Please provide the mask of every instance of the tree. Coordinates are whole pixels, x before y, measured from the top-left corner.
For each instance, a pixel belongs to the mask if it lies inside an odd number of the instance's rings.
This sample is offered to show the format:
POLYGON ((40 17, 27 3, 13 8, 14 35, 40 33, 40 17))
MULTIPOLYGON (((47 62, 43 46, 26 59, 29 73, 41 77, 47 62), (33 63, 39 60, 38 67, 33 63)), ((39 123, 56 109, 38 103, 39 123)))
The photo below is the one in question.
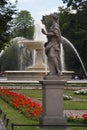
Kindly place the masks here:
POLYGON ((6 48, 0 57, 0 71, 11 70, 25 70, 26 67, 32 64, 32 54, 31 50, 28 49, 21 44, 19 44, 20 39, 21 40, 24 40, 24 38, 18 37, 15 38, 10 41, 10 46, 6 48))
POLYGON ((19 59, 18 52, 18 48, 17 44, 13 44, 10 46, 6 49, 5 49, 3 54, 1 55, 0 60, 0 71, 11 70, 18 70, 19 68, 19 59))
POLYGON ((30 39, 34 38, 33 37, 34 29, 34 21, 32 17, 31 16, 30 12, 27 11, 27 10, 24 10, 20 11, 14 19, 14 24, 13 33, 13 37, 19 37, 17 36, 22 37, 24 37, 30 39))
POLYGON ((67 4, 67 8, 72 7, 72 9, 77 9, 75 10, 79 9, 78 10, 82 9, 85 4, 86 2, 87 4, 87 0, 62 0, 64 4, 65 2, 67 4))
POLYGON ((60 25, 62 33, 62 35, 69 39, 73 44, 76 48, 80 55, 87 70, 87 52, 86 54, 87 48, 87 22, 86 24, 87 18, 87 0, 63 0, 63 3, 64 1, 67 5, 67 7, 63 9, 64 8, 60 8, 60 15, 59 13, 60 17, 59 15, 60 19, 59 17, 60 21, 60 25), (75 12, 75 13, 72 12, 76 11, 75 12))
POLYGON ((16 11, 15 7, 16 9, 16 5, 17 4, 13 5, 8 1, 10 0, 1 0, 0 3, 0 50, 2 50, 9 40, 10 38, 10 30, 11 24, 10 23, 13 18, 12 15, 13 17, 13 13, 14 15, 16 11))

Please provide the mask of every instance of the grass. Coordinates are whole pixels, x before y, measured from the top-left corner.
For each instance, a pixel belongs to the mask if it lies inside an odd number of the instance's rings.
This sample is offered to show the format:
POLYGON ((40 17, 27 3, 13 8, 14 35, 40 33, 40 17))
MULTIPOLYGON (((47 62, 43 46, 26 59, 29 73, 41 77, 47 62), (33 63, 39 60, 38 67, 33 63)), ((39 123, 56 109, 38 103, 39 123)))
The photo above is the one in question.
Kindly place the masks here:
POLYGON ((87 127, 70 127, 66 130, 87 130, 87 127))
POLYGON ((87 102, 77 101, 73 101, 69 100, 71 101, 64 101, 64 109, 69 110, 87 110, 87 102))
POLYGON ((69 83, 64 86, 67 86, 68 88, 71 87, 81 87, 79 88, 87 87, 87 83, 75 83, 77 84, 73 83, 69 83))
POLYGON ((15 91, 23 94, 27 96, 28 97, 34 98, 38 98, 41 99, 42 97, 42 90, 34 89, 31 89, 27 90, 17 90, 15 91))
MULTIPOLYGON (((11 130, 11 123, 24 124, 37 124, 40 122, 26 118, 25 116, 16 110, 11 106, 1 99, 0 100, 0 105, 1 103, 0 107, 10 120, 10 123, 7 129, 7 130, 11 130)), ((86 110, 87 108, 87 102, 78 101, 74 101, 70 100, 71 101, 67 100, 69 101, 64 101, 64 109, 79 110, 86 110)), ((14 90, 16 91, 26 95, 27 96, 32 98, 36 98, 41 99, 42 97, 42 90, 14 90)), ((82 101, 82 99, 87 99, 87 96, 85 95, 75 95, 73 92, 74 91, 66 90, 65 89, 64 94, 65 94, 69 95, 73 97, 78 98, 78 97, 79 96, 79 97, 82 101)), ((77 127, 79 128, 75 127, 76 128, 72 127, 72 128, 70 127, 66 129, 69 130, 87 130, 87 127, 77 127)), ((29 127, 16 126, 14 130, 29 130, 29 127)), ((40 130, 40 128, 31 127, 30 130, 40 130)), ((54 130, 53 128, 52 130, 54 130)), ((60 130, 62 130, 61 128, 60 130)))
MULTIPOLYGON (((29 97, 34 98, 40 98, 41 100, 42 96, 42 90, 39 90, 35 89, 37 90, 33 89, 35 90, 31 89, 29 90, 15 90, 15 91, 23 94, 29 97)), ((72 90, 64 90, 64 94, 71 96, 74 98, 87 99, 87 95, 78 95, 74 94, 74 91, 72 90)))
POLYGON ((64 90, 64 94, 71 96, 74 98, 87 99, 87 95, 80 95, 74 94, 74 90, 64 90))
MULTIPOLYGON (((19 110, 16 110, 11 106, 7 103, 1 99, 0 100, 0 105, 1 103, 0 107, 7 116, 8 119, 10 119, 10 123, 7 129, 7 130, 11 130, 11 126, 10 128, 11 123, 13 123, 17 124, 15 123, 20 124, 25 124, 23 123, 30 124, 38 124, 38 121, 29 119, 30 118, 27 118, 22 114, 19 112, 17 111, 19 110)), ((20 130, 19 127, 15 130, 20 130)), ((26 130, 23 128, 21 128, 21 130, 26 130)), ((2 116, 0 116, 2 118, 3 118, 3 114, 2 116)), ((25 129, 28 130, 28 128, 25 129)), ((35 129, 30 129, 33 130, 35 129)))
MULTIPOLYGON (((30 124, 37 124, 38 122, 39 121, 34 121, 25 117, 24 115, 19 112, 17 111, 19 110, 16 110, 11 106, 7 103, 1 99, 0 100, 0 105, 1 103, 0 107, 5 114, 6 114, 8 119, 10 119, 10 123, 7 130, 11 130, 11 126, 10 128, 11 123, 13 123, 17 124, 15 123, 20 124, 25 124, 23 123, 30 124)), ((17 126, 16 130, 20 130, 19 126, 18 128, 17 126)), ((25 130, 24 126, 23 129, 21 126, 21 130, 25 130)), ((30 129, 33 130, 34 130, 34 128, 30 129)), ((27 130, 27 129, 26 128, 26 130, 27 130)))

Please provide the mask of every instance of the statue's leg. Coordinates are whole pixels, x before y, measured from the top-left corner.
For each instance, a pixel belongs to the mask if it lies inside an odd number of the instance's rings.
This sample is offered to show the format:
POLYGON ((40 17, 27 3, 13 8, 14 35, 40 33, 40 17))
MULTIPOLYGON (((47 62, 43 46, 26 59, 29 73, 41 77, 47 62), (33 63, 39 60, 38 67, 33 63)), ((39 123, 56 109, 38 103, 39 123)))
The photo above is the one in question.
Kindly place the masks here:
POLYGON ((62 66, 61 61, 60 52, 57 52, 57 66, 58 74, 61 75, 62 73, 62 66))
POLYGON ((60 59, 60 55, 58 53, 60 52, 56 52, 55 55, 54 60, 56 72, 60 77, 61 73, 61 65, 60 62, 61 64, 60 59))
POLYGON ((62 71, 61 68, 62 66, 61 65, 60 52, 61 51, 58 51, 53 48, 51 48, 50 54, 49 58, 50 56, 51 62, 50 64, 49 64, 52 69, 51 69, 54 73, 59 75, 60 76, 62 71))
POLYGON ((55 61, 55 53, 53 48, 50 48, 48 56, 48 64, 50 72, 50 74, 53 74, 51 75, 56 74, 55 61))

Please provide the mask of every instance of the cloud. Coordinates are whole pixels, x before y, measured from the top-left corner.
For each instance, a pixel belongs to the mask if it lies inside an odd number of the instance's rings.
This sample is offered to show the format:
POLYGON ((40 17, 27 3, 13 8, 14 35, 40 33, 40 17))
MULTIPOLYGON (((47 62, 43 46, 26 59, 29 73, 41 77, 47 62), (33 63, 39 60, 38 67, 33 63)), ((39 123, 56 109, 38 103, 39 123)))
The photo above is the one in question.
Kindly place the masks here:
POLYGON ((39 14, 44 15, 48 15, 55 12, 58 12, 58 8, 51 8, 48 10, 43 11, 39 14))
POLYGON ((8 0, 12 3, 13 3, 17 0, 8 0))

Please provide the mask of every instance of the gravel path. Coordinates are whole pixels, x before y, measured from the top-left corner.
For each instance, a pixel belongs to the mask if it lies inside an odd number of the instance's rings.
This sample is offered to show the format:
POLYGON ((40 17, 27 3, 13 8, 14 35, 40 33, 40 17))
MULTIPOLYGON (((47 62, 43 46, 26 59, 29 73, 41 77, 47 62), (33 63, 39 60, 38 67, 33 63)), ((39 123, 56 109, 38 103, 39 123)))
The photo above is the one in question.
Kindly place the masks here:
POLYGON ((1 119, 0 120, 0 130, 6 130, 6 129, 1 119))
POLYGON ((79 116, 77 117, 82 118, 83 113, 84 114, 87 114, 87 110, 64 110, 64 115, 71 116, 79 116))

